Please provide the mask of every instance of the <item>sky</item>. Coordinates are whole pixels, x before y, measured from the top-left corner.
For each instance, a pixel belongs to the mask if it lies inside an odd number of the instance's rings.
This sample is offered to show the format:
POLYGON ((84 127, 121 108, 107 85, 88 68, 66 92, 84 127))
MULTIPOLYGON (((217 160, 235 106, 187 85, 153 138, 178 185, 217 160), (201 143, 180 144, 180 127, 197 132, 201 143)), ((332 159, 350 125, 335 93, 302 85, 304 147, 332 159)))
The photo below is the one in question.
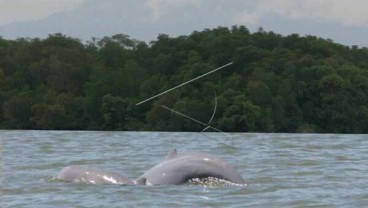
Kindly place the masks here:
POLYGON ((89 40, 93 37, 109 36, 119 33, 126 34, 133 38, 149 42, 156 39, 158 34, 167 34, 174 37, 180 35, 188 35, 195 30, 200 31, 206 28, 210 29, 220 26, 230 27, 234 25, 243 25, 255 32, 260 26, 266 31, 271 31, 285 35, 296 33, 302 35, 312 35, 332 40, 345 45, 357 45, 363 47, 368 47, 368 10, 368 0, 0 0, 0 36, 6 39, 13 39, 23 37, 38 37, 43 38, 50 34, 59 32, 83 40, 89 40))

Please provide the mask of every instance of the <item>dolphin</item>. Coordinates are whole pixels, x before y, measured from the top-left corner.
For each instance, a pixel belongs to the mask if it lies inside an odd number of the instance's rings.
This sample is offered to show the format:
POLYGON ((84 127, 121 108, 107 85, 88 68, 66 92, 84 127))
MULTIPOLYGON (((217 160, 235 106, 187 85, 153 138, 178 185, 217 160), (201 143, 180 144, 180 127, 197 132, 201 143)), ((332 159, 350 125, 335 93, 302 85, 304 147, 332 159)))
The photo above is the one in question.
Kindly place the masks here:
MULTIPOLYGON (((109 171, 104 170, 96 168, 79 166, 73 165, 75 166, 69 166, 62 168, 60 172, 57 175, 56 179, 61 180, 67 182, 74 182, 78 183, 79 182, 91 184, 111 184, 126 185, 130 185, 137 184, 132 180, 130 179, 126 176, 115 172, 109 171)), ((144 184, 144 179, 143 182, 144 184)))
POLYGON ((241 175, 237 172, 233 166, 222 159, 212 155, 200 153, 189 153, 177 154, 177 150, 173 149, 167 156, 165 160, 150 169, 134 181, 138 184, 149 185, 176 185, 183 184, 194 178, 207 178, 211 177, 226 180, 235 184, 245 184, 245 182, 241 175))

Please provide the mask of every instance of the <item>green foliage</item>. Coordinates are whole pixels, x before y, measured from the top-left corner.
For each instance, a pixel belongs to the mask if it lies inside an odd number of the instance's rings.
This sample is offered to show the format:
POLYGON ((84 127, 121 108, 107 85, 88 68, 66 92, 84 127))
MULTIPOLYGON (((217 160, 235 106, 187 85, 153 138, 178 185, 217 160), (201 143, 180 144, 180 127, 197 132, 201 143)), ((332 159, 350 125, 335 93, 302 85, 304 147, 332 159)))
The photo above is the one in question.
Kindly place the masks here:
POLYGON ((166 106, 204 123, 208 123, 213 113, 215 95, 217 99, 217 111, 209 124, 224 131, 251 132, 320 132, 343 133, 368 133, 368 48, 348 47, 312 36, 302 36, 295 34, 284 36, 260 29, 253 34, 245 26, 234 26, 231 28, 221 27, 194 32, 187 36, 171 37, 162 33, 153 41, 148 44, 130 38, 126 35, 119 34, 99 39, 94 38, 85 44, 76 39, 59 34, 53 34, 44 39, 35 39, 23 38, 15 40, 6 40, 0 37, 0 128, 25 129, 146 130, 173 131, 201 131, 204 126, 174 113, 161 106, 166 106), (231 66, 138 106, 136 103, 205 73, 231 61, 235 62, 231 66))
POLYGON ((31 121, 35 123, 38 128, 45 129, 61 129, 66 128, 62 125, 65 125, 65 119, 66 121, 65 115, 66 111, 64 106, 57 104, 53 105, 49 105, 45 104, 41 103, 43 104, 36 104, 32 106, 32 114, 31 121))
POLYGON ((26 129, 31 127, 30 119, 31 113, 31 102, 28 96, 24 95, 15 95, 8 100, 3 103, 4 122, 3 125, 7 128, 26 129))

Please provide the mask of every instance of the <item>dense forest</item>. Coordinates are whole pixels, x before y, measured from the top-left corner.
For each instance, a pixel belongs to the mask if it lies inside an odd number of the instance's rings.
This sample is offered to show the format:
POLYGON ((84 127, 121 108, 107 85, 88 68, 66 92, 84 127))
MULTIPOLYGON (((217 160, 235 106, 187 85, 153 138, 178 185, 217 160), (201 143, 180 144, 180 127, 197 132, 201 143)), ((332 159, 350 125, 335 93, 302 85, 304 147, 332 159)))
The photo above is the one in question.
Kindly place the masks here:
POLYGON ((216 103, 216 114, 209 125, 223 131, 246 132, 291 132, 368 133, 368 48, 353 47, 346 46, 313 36, 302 36, 295 34, 285 36, 265 31, 261 28, 252 34, 245 26, 235 26, 196 31, 186 36, 172 37, 162 34, 150 43, 135 40, 124 34, 119 34, 99 39, 94 38, 84 43, 77 39, 60 34, 54 34, 44 39, 34 38, 23 38, 15 40, 6 40, 0 37, 0 129, 110 130, 192 131, 200 131, 205 127, 184 117, 161 107, 164 105, 204 123, 210 121, 216 103), (230 62, 234 64, 140 105, 136 103, 230 62))

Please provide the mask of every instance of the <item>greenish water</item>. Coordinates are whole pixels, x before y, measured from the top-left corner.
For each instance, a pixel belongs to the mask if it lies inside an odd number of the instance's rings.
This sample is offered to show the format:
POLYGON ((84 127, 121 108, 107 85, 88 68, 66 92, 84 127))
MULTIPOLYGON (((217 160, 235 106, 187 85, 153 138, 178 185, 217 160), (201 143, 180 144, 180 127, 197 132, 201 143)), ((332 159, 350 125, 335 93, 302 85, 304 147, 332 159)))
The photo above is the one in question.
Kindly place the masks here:
POLYGON ((368 207, 368 135, 299 134, 232 134, 232 137, 218 133, 173 133, 151 132, 92 132, 70 131, 0 131, 1 138, 2 166, 1 170, 2 180, 2 207, 368 207), (62 167, 76 164, 102 168, 119 172, 133 178, 137 177, 150 168, 160 162, 174 146, 181 152, 203 152, 216 155, 232 163, 247 181, 247 187, 236 187, 174 186, 159 186, 153 187, 75 184, 64 183, 52 179, 62 167))

